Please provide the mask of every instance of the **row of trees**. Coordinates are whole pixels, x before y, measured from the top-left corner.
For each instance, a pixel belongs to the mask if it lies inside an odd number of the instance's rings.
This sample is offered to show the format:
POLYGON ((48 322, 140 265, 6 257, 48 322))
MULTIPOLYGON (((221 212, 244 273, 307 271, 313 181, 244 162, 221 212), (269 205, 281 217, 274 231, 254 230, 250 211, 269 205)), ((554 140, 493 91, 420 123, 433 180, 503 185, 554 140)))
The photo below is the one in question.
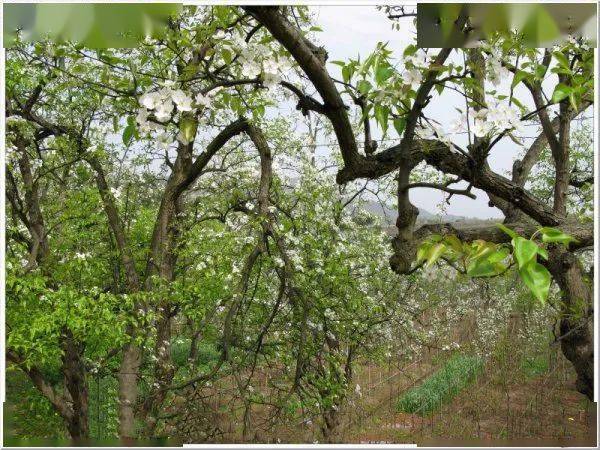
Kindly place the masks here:
MULTIPOLYGON (((415 304, 408 307, 397 296, 415 280, 409 274, 441 257, 453 264, 457 257, 446 247, 420 258, 416 250, 432 233, 501 244, 511 240, 511 229, 528 238, 544 225, 549 243, 546 266, 561 289, 561 348, 577 370, 580 389, 591 398, 593 386, 592 291, 577 254, 593 243, 592 224, 578 197, 590 187, 586 153, 572 152, 570 123, 591 104, 592 51, 579 41, 545 52, 523 49, 514 37, 500 37, 489 46, 467 51, 444 49, 434 56, 409 46, 398 65, 384 44, 365 60, 340 62, 343 81, 329 75, 326 50, 311 42, 310 18, 305 7, 215 7, 185 9, 161 35, 146 39, 138 48, 91 50, 72 43, 18 43, 7 53, 7 357, 50 402, 75 440, 89 437, 89 378, 95 374, 117 377, 118 434, 124 438, 164 436, 166 420, 185 411, 185 397, 219 377, 231 377, 244 408, 244 434, 250 437, 250 409, 267 401, 253 393, 252 382, 258 370, 275 372, 272 421, 287 410, 320 415, 326 437, 336 429, 338 411, 352 391, 353 366, 359 356, 385 346, 392 324, 413 322, 415 304), (505 214, 509 235, 497 228, 415 227, 418 210, 410 203, 409 190, 416 187, 439 188, 453 195, 472 195, 471 187, 482 189, 505 214), (506 138, 519 139, 515 131, 525 121, 540 121, 542 132, 515 166, 511 179, 492 172, 486 159, 506 138), (464 150, 425 113, 428 105, 447 91, 460 91, 466 101, 461 116, 470 138, 464 150), (352 182, 358 179, 376 180, 382 191, 395 181, 399 216, 393 246, 374 218, 359 211, 362 198, 375 194, 372 183, 352 182), (540 161, 553 168, 553 207, 548 207, 539 185, 535 195, 525 187, 529 176, 540 161), (336 136, 342 160, 321 162, 315 142, 330 131, 336 136), (294 131, 294 124, 275 116, 287 109, 290 97, 308 121, 308 131, 294 131), (401 138, 398 145, 380 151, 371 131, 374 120, 385 133, 393 127, 401 138), (514 74, 509 97, 487 88, 502 69, 514 74), (532 112, 513 95, 523 84, 536 104, 532 112), (422 177, 425 163, 445 176, 439 184, 422 177), (202 345, 212 346, 216 355, 207 365, 199 362, 202 345), (452 53, 464 54, 464 65, 448 61, 452 53), (550 96, 544 93, 554 76, 558 81, 550 96), (449 187, 460 180, 469 183, 463 190, 449 187), (335 185, 330 163, 340 166, 335 185), (314 87, 319 96, 305 93, 314 87), (177 357, 183 344, 185 357, 177 357)), ((531 254, 520 269, 525 283, 535 292, 539 269, 531 254)), ((510 269, 507 264, 483 275, 496 276, 510 269)))

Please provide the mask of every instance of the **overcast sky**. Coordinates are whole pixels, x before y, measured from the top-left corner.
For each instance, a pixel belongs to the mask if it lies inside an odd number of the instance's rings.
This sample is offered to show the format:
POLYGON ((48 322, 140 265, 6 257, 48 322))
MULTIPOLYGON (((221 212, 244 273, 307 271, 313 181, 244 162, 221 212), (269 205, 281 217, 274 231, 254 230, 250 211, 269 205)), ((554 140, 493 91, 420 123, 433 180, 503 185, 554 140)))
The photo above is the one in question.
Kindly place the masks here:
MULTIPOLYGON (((391 23, 382 11, 378 11, 375 6, 312 6, 317 21, 324 31, 317 35, 329 53, 329 60, 345 60, 356 57, 359 53, 362 57, 371 53, 379 41, 389 42, 389 46, 396 54, 401 55, 405 47, 414 41, 416 34, 411 18, 403 19, 401 31, 392 30, 391 23)), ((456 196, 451 199, 450 206, 446 205, 446 213, 462 216, 484 218, 499 218, 503 215, 498 209, 489 207, 487 196, 482 191, 474 190, 477 196, 476 200, 461 196, 456 196)), ((427 109, 428 115, 447 125, 457 115, 454 106, 464 107, 464 100, 458 94, 454 96, 444 93, 443 98, 431 102, 427 109)), ((490 164, 494 170, 504 175, 512 167, 512 163, 520 148, 507 139, 496 148, 490 157, 490 164)), ((411 201, 417 206, 434 213, 438 212, 438 207, 446 197, 441 191, 420 188, 411 190, 411 201)), ((328 69, 333 73, 339 70, 338 66, 330 64, 328 69)))

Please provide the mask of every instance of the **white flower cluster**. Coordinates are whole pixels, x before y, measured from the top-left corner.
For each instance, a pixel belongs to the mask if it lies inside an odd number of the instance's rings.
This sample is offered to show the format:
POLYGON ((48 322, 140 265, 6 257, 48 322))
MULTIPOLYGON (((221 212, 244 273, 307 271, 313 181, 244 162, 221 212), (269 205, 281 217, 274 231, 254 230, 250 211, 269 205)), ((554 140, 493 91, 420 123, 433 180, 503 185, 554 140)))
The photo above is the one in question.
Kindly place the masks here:
MULTIPOLYGON (((138 99, 141 106, 136 117, 136 121, 142 133, 149 133, 153 131, 162 132, 155 138, 160 147, 166 149, 172 144, 173 140, 171 135, 166 132, 165 126, 148 120, 152 111, 155 119, 159 122, 167 122, 171 117, 175 108, 180 112, 187 112, 199 107, 206 108, 210 107, 214 97, 222 88, 217 88, 205 94, 199 92, 193 100, 192 94, 187 93, 180 89, 173 89, 174 82, 166 82, 162 88, 156 91, 146 92, 138 99)), ((184 143, 182 135, 180 134, 177 138, 184 143)))
POLYGON ((491 101, 488 108, 482 108, 481 110, 473 112, 473 117, 474 123, 473 128, 473 132, 476 136, 481 137, 487 135, 495 129, 501 131, 509 129, 514 129, 518 131, 522 131, 522 127, 520 115, 518 109, 506 103, 491 101))
POLYGON ((261 75, 263 85, 270 90, 274 89, 281 81, 283 75, 291 69, 289 62, 285 60, 277 60, 272 53, 272 50, 266 45, 258 43, 247 43, 241 36, 237 36, 232 39, 232 49, 240 54, 240 58, 242 75, 249 78, 255 78, 261 75))
POLYGON ((507 68, 502 65, 502 61, 500 52, 495 47, 492 51, 491 55, 486 61, 486 69, 488 78, 494 86, 499 86, 503 79, 505 80, 509 80, 511 76, 510 72, 507 68))
POLYGON ((404 58, 405 63, 410 63, 416 68, 423 69, 428 68, 429 64, 427 60, 427 55, 423 49, 419 49, 415 54, 409 55, 404 58))
MULTIPOLYGON (((138 114, 138 123, 144 123, 147 121, 148 111, 152 110, 156 119, 161 122, 165 122, 170 118, 175 105, 178 111, 191 111, 195 108, 192 96, 180 89, 174 89, 167 84, 157 91, 147 92, 140 97, 139 102, 142 107, 138 114)), ((196 105, 207 107, 210 106, 210 96, 205 96, 199 93, 196 97, 196 105)))
POLYGON ((406 85, 409 85, 412 90, 417 90, 421 83, 423 78, 420 70, 428 68, 429 64, 427 60, 427 54, 420 48, 415 54, 406 56, 404 59, 405 64, 405 68, 401 75, 402 83, 406 85))
POLYGON ((154 117, 160 122, 164 122, 170 119, 174 108, 175 103, 179 111, 190 111, 192 108, 192 99, 181 90, 174 90, 169 86, 166 85, 158 91, 148 92, 142 95, 139 100, 140 105, 145 109, 141 109, 138 115, 138 123, 146 121, 149 109, 154 111, 154 117))
POLYGON ((416 91, 419 87, 422 81, 422 75, 419 69, 415 68, 410 69, 405 69, 402 74, 402 81, 404 85, 409 85, 411 89, 416 91))

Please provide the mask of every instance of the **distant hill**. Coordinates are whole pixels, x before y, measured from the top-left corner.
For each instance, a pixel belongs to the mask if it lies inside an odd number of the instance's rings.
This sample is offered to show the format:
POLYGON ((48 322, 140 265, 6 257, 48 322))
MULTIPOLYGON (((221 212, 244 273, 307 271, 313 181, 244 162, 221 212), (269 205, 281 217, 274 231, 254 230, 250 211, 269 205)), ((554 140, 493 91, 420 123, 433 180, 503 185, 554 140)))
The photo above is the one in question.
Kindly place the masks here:
MULTIPOLYGON (((449 223, 466 221, 469 222, 479 222, 480 219, 469 218, 462 216, 443 214, 434 214, 424 209, 419 208, 419 215, 417 219, 417 224, 434 223, 449 223)), ((374 201, 369 201, 364 204, 364 210, 380 217, 385 221, 387 225, 394 225, 398 214, 395 210, 382 205, 378 202, 374 201)))

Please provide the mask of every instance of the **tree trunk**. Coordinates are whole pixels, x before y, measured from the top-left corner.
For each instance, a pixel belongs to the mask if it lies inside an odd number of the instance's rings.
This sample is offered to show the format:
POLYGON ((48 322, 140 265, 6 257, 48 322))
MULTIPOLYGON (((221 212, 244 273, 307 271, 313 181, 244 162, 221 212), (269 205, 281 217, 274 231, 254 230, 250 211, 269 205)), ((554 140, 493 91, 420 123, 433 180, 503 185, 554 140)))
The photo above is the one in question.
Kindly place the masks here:
POLYGON ((330 443, 335 443, 337 439, 337 429, 339 425, 339 416, 337 411, 333 409, 328 409, 323 415, 324 423, 322 427, 322 431, 325 442, 330 443))
POLYGON ((86 373, 83 361, 83 355, 84 347, 82 343, 76 341, 71 333, 68 329, 64 335, 62 346, 63 348, 63 367, 65 386, 72 404, 72 412, 67 423, 67 427, 71 436, 75 442, 79 442, 83 441, 89 437, 88 410, 88 391, 85 376, 86 373))
MULTIPOLYGON (((141 353, 139 348, 135 343, 131 342, 124 348, 123 353, 122 361, 118 377, 119 383, 119 434, 121 438, 128 440, 136 437, 135 420, 135 413, 138 391, 137 383, 141 358, 141 353)), ((128 335, 133 334, 128 331, 128 335)))
POLYGON ((195 332, 194 332, 191 339, 189 355, 188 356, 188 360, 191 365, 195 365, 197 361, 198 357, 198 343, 200 336, 201 331, 199 330, 195 332))
POLYGON ((593 296, 591 283, 585 280, 583 269, 580 262, 574 254, 563 249, 555 248, 550 251, 549 269, 560 288, 562 293, 562 317, 560 323, 560 336, 561 348, 565 356, 573 365, 577 374, 577 390, 593 401, 594 389, 594 342, 593 319, 593 296))
POLYGON ((171 329, 173 312, 169 306, 165 303, 160 307, 160 311, 157 327, 157 338, 154 353, 157 358, 154 369, 154 374, 155 386, 151 387, 149 394, 145 399, 140 412, 140 419, 144 421, 144 434, 149 437, 154 436, 159 420, 160 411, 168 392, 164 389, 166 389, 175 375, 175 371, 171 356, 171 329))

